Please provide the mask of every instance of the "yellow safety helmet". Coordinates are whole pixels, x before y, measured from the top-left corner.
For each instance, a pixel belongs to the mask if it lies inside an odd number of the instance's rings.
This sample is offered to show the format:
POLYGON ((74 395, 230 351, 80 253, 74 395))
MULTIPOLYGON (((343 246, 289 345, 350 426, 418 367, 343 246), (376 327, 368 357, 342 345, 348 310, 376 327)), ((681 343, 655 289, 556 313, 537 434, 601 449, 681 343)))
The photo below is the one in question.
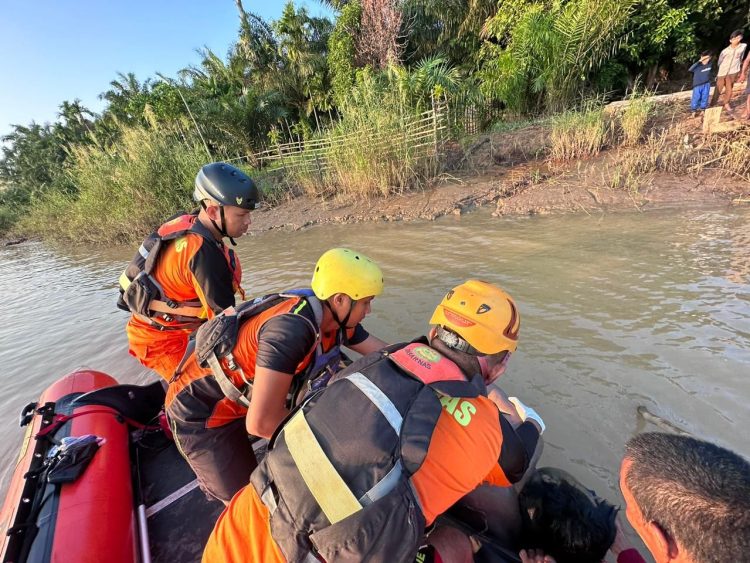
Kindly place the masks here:
POLYGON ((477 280, 469 280, 449 291, 434 312, 430 320, 430 324, 437 325, 458 336, 455 340, 453 347, 462 351, 483 355, 490 355, 505 351, 512 352, 516 351, 520 324, 520 315, 512 298, 501 289, 491 284, 477 280))
POLYGON ((337 293, 344 293, 354 300, 379 295, 383 289, 383 275, 378 265, 366 256, 362 254, 346 248, 335 248, 327 251, 318 259, 311 282, 311 287, 318 299, 325 300, 337 293))

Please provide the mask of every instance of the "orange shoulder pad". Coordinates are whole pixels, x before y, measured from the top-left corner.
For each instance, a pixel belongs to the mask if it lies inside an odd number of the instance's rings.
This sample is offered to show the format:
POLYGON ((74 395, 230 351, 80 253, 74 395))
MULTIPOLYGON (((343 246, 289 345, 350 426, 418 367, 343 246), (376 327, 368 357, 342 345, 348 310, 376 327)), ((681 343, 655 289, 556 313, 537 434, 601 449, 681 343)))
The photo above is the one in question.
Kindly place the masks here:
POLYGON ((442 381, 465 381, 466 379, 463 373, 457 365, 429 346, 417 343, 412 343, 388 356, 397 365, 426 384, 442 381))
POLYGON ((164 237, 177 232, 189 230, 195 223, 196 219, 195 215, 186 214, 177 217, 167 222, 160 226, 157 232, 160 237, 164 237))

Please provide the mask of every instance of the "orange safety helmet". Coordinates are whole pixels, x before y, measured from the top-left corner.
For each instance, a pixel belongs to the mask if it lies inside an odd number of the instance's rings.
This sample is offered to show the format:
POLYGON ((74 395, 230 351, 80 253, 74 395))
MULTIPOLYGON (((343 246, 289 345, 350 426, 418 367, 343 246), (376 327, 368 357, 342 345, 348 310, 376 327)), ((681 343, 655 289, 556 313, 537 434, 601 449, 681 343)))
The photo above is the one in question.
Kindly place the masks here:
POLYGON ((449 291, 434 312, 430 320, 430 324, 437 325, 464 340, 469 346, 464 346, 457 340, 455 348, 461 350, 481 355, 490 355, 505 351, 512 352, 516 351, 520 324, 520 315, 512 298, 501 289, 491 284, 477 280, 468 280, 449 291))

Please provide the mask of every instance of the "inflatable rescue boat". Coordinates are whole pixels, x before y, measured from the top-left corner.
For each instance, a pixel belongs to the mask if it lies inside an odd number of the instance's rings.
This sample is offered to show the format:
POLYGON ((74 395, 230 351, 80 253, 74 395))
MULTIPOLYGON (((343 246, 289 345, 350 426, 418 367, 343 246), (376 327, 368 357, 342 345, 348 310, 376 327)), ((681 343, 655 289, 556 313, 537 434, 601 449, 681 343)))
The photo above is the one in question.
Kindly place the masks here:
POLYGON ((106 561, 113 563, 164 561, 200 561, 203 546, 224 506, 217 501, 208 500, 198 487, 193 473, 179 454, 160 416, 165 393, 160 382, 145 386, 119 385, 115 379, 101 372, 86 370, 65 375, 44 391, 39 400, 24 407, 19 420, 25 434, 0 516, 0 562, 71 562, 80 563, 106 561))

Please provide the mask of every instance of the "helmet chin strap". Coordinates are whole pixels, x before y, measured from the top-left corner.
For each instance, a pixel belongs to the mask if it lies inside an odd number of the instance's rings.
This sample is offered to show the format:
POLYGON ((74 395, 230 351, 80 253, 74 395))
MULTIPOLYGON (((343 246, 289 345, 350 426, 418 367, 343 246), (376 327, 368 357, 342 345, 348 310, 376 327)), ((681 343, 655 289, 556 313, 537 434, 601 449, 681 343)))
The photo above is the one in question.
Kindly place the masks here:
POLYGON ((354 305, 356 301, 350 298, 350 304, 349 309, 343 320, 340 320, 335 310, 331 306, 330 302, 327 300, 324 301, 325 306, 329 309, 334 319, 337 323, 342 334, 342 343, 346 345, 348 342, 347 328, 347 324, 351 315, 354 305))
MULTIPOLYGON (((210 216, 209 219, 218 232, 223 236, 221 237, 227 237, 233 246, 237 246, 235 240, 230 236, 228 234, 226 230, 226 224, 224 210, 224 205, 219 205, 221 220, 221 228, 210 216)), ((204 201, 201 201, 200 204, 203 209, 207 211, 207 207, 204 201)))

